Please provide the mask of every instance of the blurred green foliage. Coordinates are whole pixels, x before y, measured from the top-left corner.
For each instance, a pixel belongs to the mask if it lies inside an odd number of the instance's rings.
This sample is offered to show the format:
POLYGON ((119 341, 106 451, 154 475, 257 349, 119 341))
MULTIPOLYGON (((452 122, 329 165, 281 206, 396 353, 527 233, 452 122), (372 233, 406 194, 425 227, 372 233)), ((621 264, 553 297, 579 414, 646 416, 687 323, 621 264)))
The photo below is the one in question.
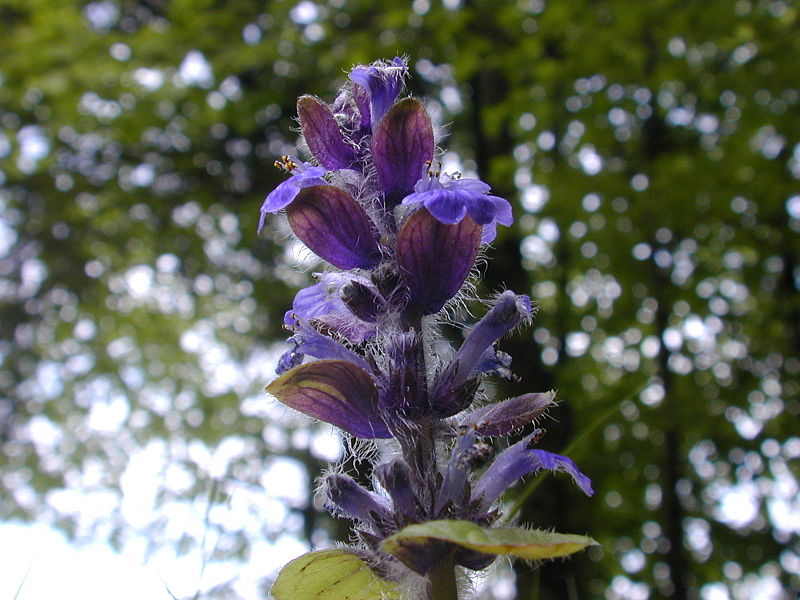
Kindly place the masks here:
POLYGON ((123 546, 136 529, 153 546, 198 547, 204 535, 172 528, 174 504, 226 509, 205 519, 218 537, 209 561, 244 556, 253 544, 289 533, 317 544, 345 536, 311 503, 309 484, 329 460, 329 430, 293 419, 261 393, 282 347, 281 315, 315 268, 279 223, 257 239, 255 230, 261 198, 281 180, 271 161, 295 150, 294 101, 303 92, 330 99, 351 65, 408 54, 414 93, 425 97, 437 123, 449 131, 443 166, 477 174, 515 204, 516 224, 497 239, 482 280, 485 294, 506 287, 533 295, 540 307, 534 327, 505 342, 523 381, 498 390, 505 394, 556 388, 562 401, 543 443, 556 452, 593 427, 572 453, 598 490, 594 499, 580 498, 558 479, 547 479, 522 506, 524 522, 594 536, 604 545, 564 564, 516 568, 518 598, 782 598, 800 585, 797 416, 800 411, 800 73, 797 5, 779 0, 696 2, 417 0, 413 2, 201 0, 0 0, 0 300, 0 517, 56 522, 79 538, 106 537, 123 546), (147 518, 127 504, 133 458, 149 452, 159 465, 147 518), (307 471, 304 498, 285 497, 270 474, 287 460, 307 471), (258 517, 256 527, 229 518, 238 510, 258 517), (80 512, 83 501, 105 508, 96 519, 80 512))

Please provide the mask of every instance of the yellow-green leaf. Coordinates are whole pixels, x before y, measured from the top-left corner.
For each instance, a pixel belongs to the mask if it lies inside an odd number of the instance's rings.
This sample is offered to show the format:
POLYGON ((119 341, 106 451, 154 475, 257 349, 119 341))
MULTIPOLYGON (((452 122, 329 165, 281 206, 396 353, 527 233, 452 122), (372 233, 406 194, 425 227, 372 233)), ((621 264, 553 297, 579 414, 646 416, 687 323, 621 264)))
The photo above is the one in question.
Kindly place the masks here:
POLYGON ((582 550, 588 546, 598 544, 592 538, 579 535, 532 530, 516 527, 504 527, 484 528, 472 522, 457 520, 438 520, 409 526, 383 541, 383 549, 397 557, 405 563, 414 563, 415 556, 419 556, 423 548, 434 540, 447 542, 482 553, 491 554, 509 554, 532 560, 548 559, 566 556, 582 550))
POLYGON ((398 598, 399 593, 395 584, 385 580, 376 575, 369 565, 357 555, 345 550, 332 549, 307 553, 292 561, 283 567, 271 590, 272 594, 276 600, 380 600, 398 598))

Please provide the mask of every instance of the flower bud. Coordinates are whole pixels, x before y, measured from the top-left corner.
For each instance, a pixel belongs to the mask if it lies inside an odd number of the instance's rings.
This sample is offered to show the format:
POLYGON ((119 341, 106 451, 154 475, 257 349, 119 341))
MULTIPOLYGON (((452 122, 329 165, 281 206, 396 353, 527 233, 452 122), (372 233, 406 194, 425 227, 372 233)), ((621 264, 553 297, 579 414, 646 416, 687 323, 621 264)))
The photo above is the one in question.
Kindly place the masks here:
POLYGON ((409 290, 409 300, 407 310, 409 314, 423 316, 438 312, 460 289, 473 267, 481 239, 481 227, 467 216, 459 224, 447 225, 437 220, 425 209, 420 209, 408 218, 398 233, 395 253, 402 280, 409 290))
POLYGON ((333 265, 344 270, 359 268, 367 269, 376 265, 380 258, 378 242, 378 234, 371 220, 362 207, 345 191, 333 185, 317 185, 302 189, 287 210, 288 221, 297 237, 316 254, 333 265))
POLYGON ((329 106, 316 97, 307 95, 300 98, 297 104, 297 108, 302 134, 311 153, 322 166, 330 170, 346 169, 352 166, 356 158, 355 149, 347 143, 329 106))
POLYGON ((385 195, 385 208, 390 211, 411 192, 433 158, 434 142, 433 130, 430 118, 421 102, 408 97, 394 105, 380 122, 374 132, 372 142, 373 157, 379 180, 385 195))

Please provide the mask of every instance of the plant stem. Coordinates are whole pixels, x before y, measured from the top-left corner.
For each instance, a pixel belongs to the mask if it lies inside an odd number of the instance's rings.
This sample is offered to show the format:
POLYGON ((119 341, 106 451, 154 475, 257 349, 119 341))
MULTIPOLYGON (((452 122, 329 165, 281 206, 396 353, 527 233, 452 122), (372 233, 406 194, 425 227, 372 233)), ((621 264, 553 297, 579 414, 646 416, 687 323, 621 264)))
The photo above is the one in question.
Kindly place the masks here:
POLYGON ((437 563, 428 574, 429 583, 428 596, 429 600, 458 600, 458 595, 455 572, 455 567, 452 559, 452 555, 448 555, 437 563))

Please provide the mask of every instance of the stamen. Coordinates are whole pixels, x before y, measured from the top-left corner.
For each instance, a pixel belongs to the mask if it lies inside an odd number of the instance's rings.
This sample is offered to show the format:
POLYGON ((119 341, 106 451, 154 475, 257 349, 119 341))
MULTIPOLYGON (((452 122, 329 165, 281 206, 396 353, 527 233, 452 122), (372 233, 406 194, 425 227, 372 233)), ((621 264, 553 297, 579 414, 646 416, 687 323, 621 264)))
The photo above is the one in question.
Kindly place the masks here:
POLYGON ((462 469, 475 468, 480 466, 493 456, 494 452, 493 448, 489 445, 481 442, 475 444, 469 449, 463 452, 458 456, 457 461, 458 467, 462 469))
POLYGON ((293 159, 293 158, 287 155, 283 155, 280 159, 274 162, 274 166, 279 169, 286 171, 287 173, 291 173, 293 171, 299 166, 293 159))
POLYGON ((533 446, 538 443, 545 434, 547 429, 538 429, 534 431, 531 438, 528 442, 526 446, 529 450, 533 446))

